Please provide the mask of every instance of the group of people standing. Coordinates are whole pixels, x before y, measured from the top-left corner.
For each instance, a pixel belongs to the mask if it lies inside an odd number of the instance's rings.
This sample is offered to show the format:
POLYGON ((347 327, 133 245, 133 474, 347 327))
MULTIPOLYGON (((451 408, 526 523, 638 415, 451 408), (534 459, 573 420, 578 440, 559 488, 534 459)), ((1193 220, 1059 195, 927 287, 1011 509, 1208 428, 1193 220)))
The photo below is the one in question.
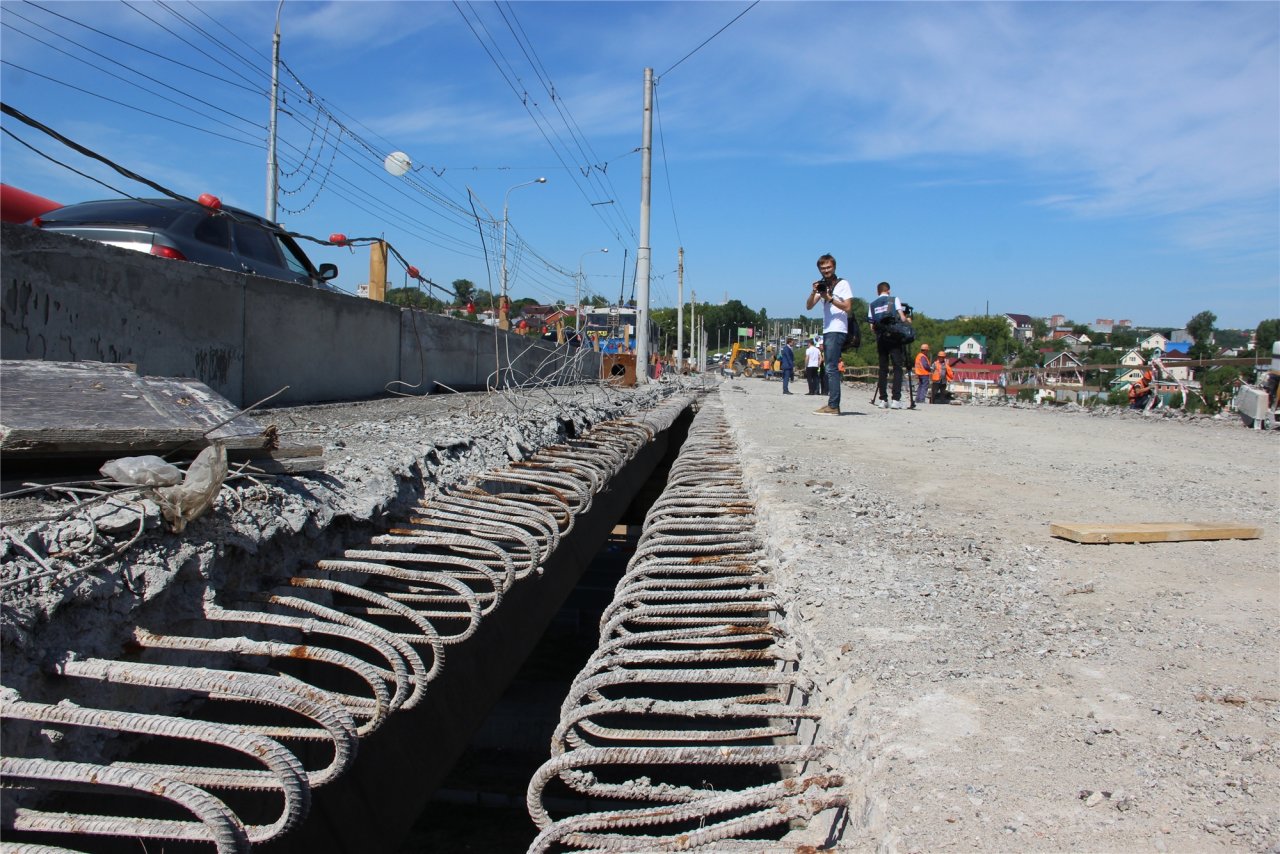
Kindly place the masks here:
MULTIPOLYGON (((805 351, 805 374, 810 395, 826 394, 827 402, 815 411, 819 414, 840 414, 842 361, 841 355, 851 334, 857 334, 857 329, 851 325, 853 295, 851 283, 836 274, 836 259, 830 253, 818 257, 817 266, 821 278, 813 283, 806 302, 806 311, 821 303, 823 312, 823 332, 821 342, 811 341, 805 351)), ((882 281, 877 287, 877 296, 868 306, 868 320, 875 333, 879 365, 877 385, 877 405, 883 408, 901 409, 902 384, 906 357, 906 346, 899 334, 903 328, 910 329, 910 310, 892 293, 890 284, 882 281), (892 388, 890 393, 888 380, 892 365, 892 388)), ((954 380, 954 374, 944 353, 932 360, 928 344, 921 344, 912 370, 918 380, 916 403, 923 403, 928 399, 930 388, 943 389, 948 381, 954 380)), ((794 362, 793 339, 789 338, 779 354, 784 381, 784 394, 790 394, 787 381, 794 362)))

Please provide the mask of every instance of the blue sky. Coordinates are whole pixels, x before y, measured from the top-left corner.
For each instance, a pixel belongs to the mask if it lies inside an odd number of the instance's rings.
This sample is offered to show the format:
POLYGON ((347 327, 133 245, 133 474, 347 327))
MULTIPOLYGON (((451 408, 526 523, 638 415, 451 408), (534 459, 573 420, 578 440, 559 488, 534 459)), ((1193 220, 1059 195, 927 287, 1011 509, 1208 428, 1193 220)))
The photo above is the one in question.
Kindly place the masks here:
MULTIPOLYGON (((651 235, 653 307, 675 305, 677 249, 685 248, 685 298, 721 303, 728 296, 776 317, 800 314, 819 253, 833 252, 860 297, 881 280, 930 317, 1009 312, 1176 327, 1207 308, 1224 328, 1249 328, 1280 313, 1280 3, 758 3, 713 39, 749 2, 285 3, 282 10, 283 105, 279 220, 309 235, 382 236, 435 283, 464 278, 498 288, 501 210, 509 202, 508 263, 512 296, 572 302, 580 262, 588 293, 629 296, 638 239, 643 68, 656 73, 651 235), (386 174, 380 162, 392 150, 406 151, 415 167, 404 179, 386 174), (544 175, 548 183, 510 189, 544 175)), ((264 210, 269 61, 275 2, 11 2, 0 3, 0 93, 7 104, 128 168, 184 195, 209 192, 256 213, 264 210)), ((62 202, 117 195, 15 141, 133 195, 155 195, 6 115, 0 151, 0 179, 62 202)), ((303 244, 315 261, 338 263, 344 290, 368 280, 368 251, 303 244)), ((404 284, 403 268, 392 262, 392 284, 404 284)))

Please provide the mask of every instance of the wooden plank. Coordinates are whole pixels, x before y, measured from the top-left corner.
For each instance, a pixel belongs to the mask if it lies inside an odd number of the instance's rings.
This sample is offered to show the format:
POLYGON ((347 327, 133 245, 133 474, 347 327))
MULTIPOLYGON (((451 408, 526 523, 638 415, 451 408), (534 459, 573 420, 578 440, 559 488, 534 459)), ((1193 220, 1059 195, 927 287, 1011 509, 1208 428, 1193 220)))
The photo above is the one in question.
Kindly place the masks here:
POLYGON ((103 456, 162 452, 185 446, 197 451, 215 437, 233 448, 262 448, 270 442, 261 427, 237 411, 230 402, 196 379, 139 377, 126 366, 92 362, 58 362, 6 360, 0 362, 0 451, 7 456, 103 456))
POLYGON ((1136 543, 1231 539, 1255 539, 1261 537, 1262 529, 1238 523, 1194 522, 1152 522, 1142 523, 1050 523, 1051 535, 1082 543, 1136 543))

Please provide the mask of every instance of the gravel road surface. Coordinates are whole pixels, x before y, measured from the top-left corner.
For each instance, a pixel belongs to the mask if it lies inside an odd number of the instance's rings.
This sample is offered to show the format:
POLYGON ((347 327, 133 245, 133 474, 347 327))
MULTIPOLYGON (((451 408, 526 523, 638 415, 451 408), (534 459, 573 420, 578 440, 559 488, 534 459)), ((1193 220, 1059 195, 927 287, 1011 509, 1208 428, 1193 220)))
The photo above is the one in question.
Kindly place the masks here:
POLYGON ((818 681, 827 730, 853 801, 840 850, 1135 851, 1280 850, 1280 687, 1278 660, 1280 437, 1227 419, 1146 417, 1115 408, 1102 415, 1079 409, 928 405, 901 411, 872 408, 870 386, 846 387, 841 417, 813 413, 824 398, 782 394, 779 382, 727 380, 721 391, 783 580, 788 624, 803 644, 805 669, 818 681), (1235 521, 1262 528, 1261 539, 1085 546, 1050 536, 1049 522, 1235 521))

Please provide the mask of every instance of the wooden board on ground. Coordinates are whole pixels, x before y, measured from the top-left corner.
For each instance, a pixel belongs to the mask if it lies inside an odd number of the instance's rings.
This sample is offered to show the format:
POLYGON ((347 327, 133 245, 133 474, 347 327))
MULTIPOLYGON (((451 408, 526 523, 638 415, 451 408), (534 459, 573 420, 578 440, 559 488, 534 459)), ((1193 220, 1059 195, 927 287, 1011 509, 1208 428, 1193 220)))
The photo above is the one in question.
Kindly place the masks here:
POLYGON ((1152 522, 1148 523, 1050 523, 1051 535, 1082 543, 1136 543, 1231 539, 1254 539, 1262 537, 1260 528, 1239 523, 1181 522, 1152 522))
POLYGON ((195 379, 140 377, 128 366, 107 363, 6 360, 0 362, 0 451, 9 457, 103 456, 166 452, 183 446, 198 450, 216 438, 231 448, 265 448, 272 442, 264 429, 237 411, 229 401, 195 379))

